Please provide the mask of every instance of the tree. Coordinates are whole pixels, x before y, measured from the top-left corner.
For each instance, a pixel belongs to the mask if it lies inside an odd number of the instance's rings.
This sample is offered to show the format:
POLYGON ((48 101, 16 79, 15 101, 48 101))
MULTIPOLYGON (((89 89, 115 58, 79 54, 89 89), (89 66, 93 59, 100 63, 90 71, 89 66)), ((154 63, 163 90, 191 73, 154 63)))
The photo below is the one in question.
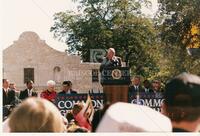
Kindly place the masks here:
POLYGON ((115 48, 118 56, 122 57, 122 58, 132 69, 134 73, 139 74, 143 74, 144 76, 148 76, 156 70, 156 64, 153 59, 149 54, 147 48, 155 44, 155 39, 156 33, 153 26, 153 21, 145 17, 141 12, 141 6, 144 5, 148 7, 151 3, 147 0, 80 0, 79 3, 80 3, 79 8, 82 14, 76 14, 70 11, 56 13, 54 17, 55 22, 51 29, 55 37, 65 41, 65 42, 69 47, 69 53, 78 51, 81 52, 82 59, 87 62, 90 61, 90 49, 107 49, 111 47, 115 48), (148 70, 144 69, 149 66, 148 70))
POLYGON ((156 23, 157 27, 160 31, 161 43, 164 47, 163 48, 164 52, 163 53, 164 57, 168 60, 165 64, 169 67, 169 76, 173 76, 178 74, 181 72, 189 72, 200 75, 200 69, 197 67, 200 67, 200 62, 198 57, 188 55, 187 50, 189 48, 200 48, 200 30, 199 32, 200 26, 200 6, 199 8, 200 1, 198 0, 159 0, 158 3, 160 4, 159 9, 159 11, 156 18, 157 19, 156 23))

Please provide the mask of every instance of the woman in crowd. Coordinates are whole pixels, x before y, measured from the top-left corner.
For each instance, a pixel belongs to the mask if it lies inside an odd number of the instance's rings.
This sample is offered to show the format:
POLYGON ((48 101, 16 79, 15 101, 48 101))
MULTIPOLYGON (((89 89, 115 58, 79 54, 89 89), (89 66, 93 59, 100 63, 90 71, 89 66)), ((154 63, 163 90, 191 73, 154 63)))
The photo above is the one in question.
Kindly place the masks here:
POLYGON ((62 116, 58 110, 53 104, 48 101, 44 99, 36 98, 28 98, 15 109, 14 110, 11 114, 9 118, 9 125, 8 123, 11 132, 64 132, 65 130, 65 128, 62 116))

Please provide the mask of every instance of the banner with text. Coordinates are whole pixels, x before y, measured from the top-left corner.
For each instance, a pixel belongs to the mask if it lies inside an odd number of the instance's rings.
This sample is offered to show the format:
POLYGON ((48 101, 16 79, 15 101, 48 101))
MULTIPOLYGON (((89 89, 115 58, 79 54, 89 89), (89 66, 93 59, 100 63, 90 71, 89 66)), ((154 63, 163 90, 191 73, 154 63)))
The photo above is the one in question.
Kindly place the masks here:
POLYGON ((157 111, 161 111, 161 106, 164 100, 163 93, 149 93, 142 92, 138 93, 134 93, 130 95, 129 96, 129 101, 127 102, 135 104, 144 105, 152 108, 156 110, 157 111))
MULTIPOLYGON (((63 116, 64 115, 68 112, 67 111, 71 110, 74 106, 75 103, 83 102, 86 103, 88 94, 58 94, 55 101, 55 105, 57 106, 63 116)), ((92 104, 95 110, 96 109, 102 109, 104 104, 104 94, 102 93, 91 93, 93 94, 89 94, 92 102, 92 104)))
MULTIPOLYGON (((137 94, 136 93, 129 95, 129 99, 128 102, 134 104, 144 105, 152 108, 156 110, 157 111, 162 111, 160 110, 161 104, 162 104, 164 100, 163 95, 162 93, 141 93, 137 94)), ((63 115, 64 115, 70 110, 74 107, 74 104, 79 102, 83 102, 85 103, 87 99, 88 94, 63 94, 61 95, 57 95, 55 102, 55 104, 63 115)), ((102 93, 91 93, 93 94, 89 94, 93 105, 94 109, 102 109, 104 105, 104 94, 102 93)))

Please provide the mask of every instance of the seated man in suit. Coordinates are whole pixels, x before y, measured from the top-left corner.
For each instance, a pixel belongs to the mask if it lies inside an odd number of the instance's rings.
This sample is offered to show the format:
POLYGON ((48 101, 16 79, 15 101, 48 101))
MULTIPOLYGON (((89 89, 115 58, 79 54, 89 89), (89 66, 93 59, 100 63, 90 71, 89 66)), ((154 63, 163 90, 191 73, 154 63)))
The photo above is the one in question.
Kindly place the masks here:
POLYGON ((62 91, 57 94, 77 94, 77 92, 73 90, 72 91, 72 87, 71 89, 72 85, 71 81, 63 81, 62 86, 63 87, 62 91))
POLYGON ((154 93, 163 93, 164 91, 161 87, 161 81, 159 80, 154 80, 152 83, 152 89, 154 93))
POLYGON ((9 80, 7 79, 3 79, 3 90, 2 88, 3 92, 3 106, 8 105, 10 105, 14 100, 15 102, 15 91, 10 89, 9 86, 9 80))
POLYGON ((134 77, 133 77, 131 81, 132 81, 132 83, 129 88, 129 94, 139 93, 140 92, 144 92, 144 90, 140 84, 141 84, 140 77, 141 76, 136 76, 134 77))
POLYGON ((20 92, 19 98, 22 100, 26 99, 26 98, 34 96, 35 97, 37 97, 37 93, 33 91, 33 81, 31 80, 27 81, 26 84, 27 88, 24 90, 20 92))
POLYGON ((120 68, 122 64, 121 63, 121 58, 116 56, 115 55, 115 49, 113 48, 109 48, 107 54, 105 58, 103 58, 103 60, 100 66, 100 72, 102 72, 102 70, 106 67, 113 67, 120 66, 120 68))
POLYGON ((150 81, 146 79, 146 80, 143 81, 143 87, 144 85, 143 91, 146 93, 153 93, 153 90, 151 89, 151 85, 150 81))

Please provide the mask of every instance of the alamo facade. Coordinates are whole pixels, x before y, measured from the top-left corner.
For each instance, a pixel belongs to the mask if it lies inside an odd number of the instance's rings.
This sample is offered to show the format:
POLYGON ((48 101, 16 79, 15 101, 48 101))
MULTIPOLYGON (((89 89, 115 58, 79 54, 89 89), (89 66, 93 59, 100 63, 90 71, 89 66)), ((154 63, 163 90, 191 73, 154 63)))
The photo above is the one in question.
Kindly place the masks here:
POLYGON ((56 83, 57 91, 60 91, 60 86, 64 80, 68 80, 72 81, 73 85, 73 89, 80 93, 87 93, 88 91, 93 89, 95 93, 96 92, 103 89, 101 85, 100 86, 99 71, 98 73, 100 64, 96 63, 82 62, 80 56, 74 55, 70 55, 65 52, 61 52, 54 49, 47 45, 44 40, 41 40, 38 35, 34 32, 25 32, 20 35, 18 40, 14 42, 11 46, 3 50, 3 78, 7 78, 11 82, 16 83, 16 87, 20 90, 25 88, 25 82, 30 79, 34 80, 34 85, 35 89, 39 91, 46 88, 46 82, 49 80, 54 80, 56 83))

